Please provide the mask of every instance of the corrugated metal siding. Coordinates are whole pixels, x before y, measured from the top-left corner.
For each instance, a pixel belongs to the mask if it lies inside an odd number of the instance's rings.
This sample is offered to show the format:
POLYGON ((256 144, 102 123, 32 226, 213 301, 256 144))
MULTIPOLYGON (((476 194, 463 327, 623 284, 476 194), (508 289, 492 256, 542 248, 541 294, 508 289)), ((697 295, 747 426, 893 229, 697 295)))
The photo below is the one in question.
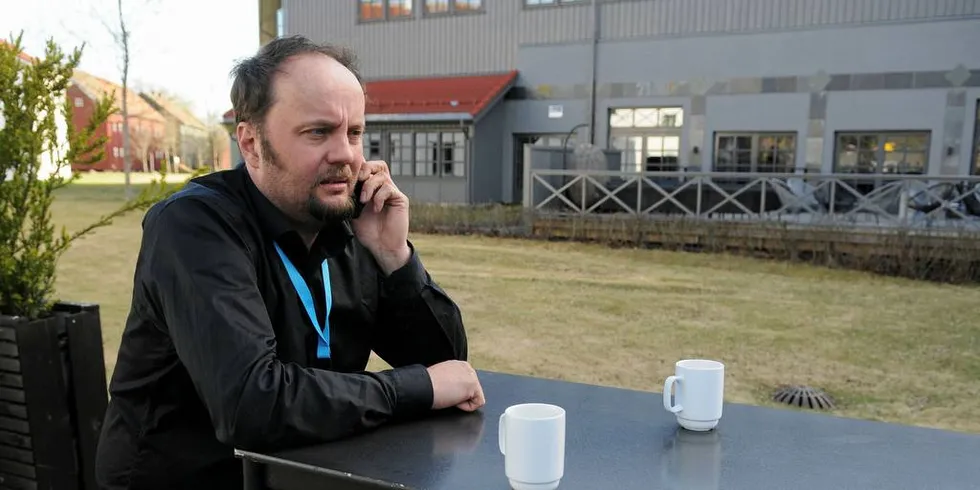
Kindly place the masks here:
MULTIPOLYGON (((447 74, 498 72, 511 69, 516 63, 518 45, 585 41, 590 39, 592 7, 588 4, 555 8, 524 9, 521 0, 484 0, 486 13, 474 15, 424 19, 421 13, 423 0, 416 0, 416 19, 373 23, 357 22, 357 0, 285 0, 287 32, 303 34, 316 40, 346 44, 357 50, 365 76, 371 78, 413 77, 447 74)), ((601 34, 604 39, 696 35, 807 28, 823 26, 916 20, 980 14, 980 0, 601 0, 601 34)))
POLYGON ((416 3, 417 14, 415 19, 372 23, 358 23, 356 0, 286 0, 287 16, 287 33, 299 33, 316 40, 346 44, 357 50, 365 76, 371 78, 406 77, 440 74, 481 73, 510 70, 516 63, 517 46, 521 44, 565 42, 589 39, 591 32, 591 7, 587 5, 554 9, 523 10, 520 0, 486 0, 486 12, 482 14, 425 19, 421 14, 422 0, 416 3))
POLYGON ((626 0, 609 2, 602 5, 601 22, 602 38, 609 39, 639 37, 674 36, 713 33, 728 33, 805 28, 809 27, 927 19, 980 14, 980 0, 626 0))

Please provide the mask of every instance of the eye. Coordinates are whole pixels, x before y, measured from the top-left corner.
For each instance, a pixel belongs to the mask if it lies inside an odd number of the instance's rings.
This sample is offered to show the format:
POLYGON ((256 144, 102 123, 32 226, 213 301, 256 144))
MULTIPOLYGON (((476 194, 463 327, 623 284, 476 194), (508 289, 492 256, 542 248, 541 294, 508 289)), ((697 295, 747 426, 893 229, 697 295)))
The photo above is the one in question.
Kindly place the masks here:
POLYGON ((308 131, 308 133, 313 135, 314 136, 325 136, 329 133, 329 129, 327 128, 322 127, 320 128, 314 128, 308 131))

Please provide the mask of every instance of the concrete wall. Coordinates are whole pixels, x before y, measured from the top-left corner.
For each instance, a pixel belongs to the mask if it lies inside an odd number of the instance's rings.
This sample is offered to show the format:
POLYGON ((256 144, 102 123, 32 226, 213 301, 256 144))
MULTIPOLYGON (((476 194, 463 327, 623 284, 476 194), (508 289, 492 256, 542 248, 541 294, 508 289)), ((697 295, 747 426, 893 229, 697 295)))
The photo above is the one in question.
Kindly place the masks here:
POLYGON ((467 181, 463 179, 445 179, 422 177, 394 177, 393 179, 401 191, 408 195, 412 201, 424 203, 467 203, 467 181))
POLYGON ((475 124, 468 154, 469 159, 467 171, 470 182, 470 203, 478 203, 499 202, 504 199, 502 186, 498 185, 504 181, 503 172, 510 155, 504 152, 504 137, 506 133, 507 117, 507 110, 505 104, 499 104, 493 108, 475 124))

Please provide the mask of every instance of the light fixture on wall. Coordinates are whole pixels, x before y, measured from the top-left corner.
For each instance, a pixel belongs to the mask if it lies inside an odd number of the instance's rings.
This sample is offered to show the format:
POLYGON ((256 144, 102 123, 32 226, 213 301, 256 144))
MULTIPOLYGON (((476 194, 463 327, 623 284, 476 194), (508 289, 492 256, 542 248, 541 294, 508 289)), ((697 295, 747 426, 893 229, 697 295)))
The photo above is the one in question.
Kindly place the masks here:
POLYGON ((956 146, 951 144, 946 147, 946 151, 945 152, 947 157, 951 157, 952 156, 956 153, 956 148, 954 147, 956 146))
POLYGON ((694 155, 698 155, 700 152, 700 150, 698 146, 695 146, 692 148, 692 152, 694 155))

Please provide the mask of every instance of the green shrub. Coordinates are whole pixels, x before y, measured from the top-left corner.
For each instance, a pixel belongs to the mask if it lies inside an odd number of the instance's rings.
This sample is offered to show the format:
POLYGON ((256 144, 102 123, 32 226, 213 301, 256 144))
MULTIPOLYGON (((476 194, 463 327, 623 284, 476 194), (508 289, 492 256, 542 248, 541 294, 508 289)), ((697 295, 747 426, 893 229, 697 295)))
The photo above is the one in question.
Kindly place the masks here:
POLYGON ((44 57, 26 61, 21 58, 21 37, 8 43, 0 42, 0 112, 2 119, 0 130, 0 314, 36 318, 46 316, 50 309, 58 259, 74 241, 130 211, 143 210, 177 189, 167 187, 162 178, 144 190, 141 195, 93 223, 79 227, 70 234, 64 227, 57 231, 50 217, 54 191, 74 182, 78 175, 62 176, 62 170, 70 169, 72 164, 90 164, 102 159, 107 139, 100 129, 112 112, 114 96, 98 99, 90 120, 81 128, 71 124, 74 107, 67 93, 72 75, 81 58, 80 48, 67 55, 52 41, 48 41, 44 57))

